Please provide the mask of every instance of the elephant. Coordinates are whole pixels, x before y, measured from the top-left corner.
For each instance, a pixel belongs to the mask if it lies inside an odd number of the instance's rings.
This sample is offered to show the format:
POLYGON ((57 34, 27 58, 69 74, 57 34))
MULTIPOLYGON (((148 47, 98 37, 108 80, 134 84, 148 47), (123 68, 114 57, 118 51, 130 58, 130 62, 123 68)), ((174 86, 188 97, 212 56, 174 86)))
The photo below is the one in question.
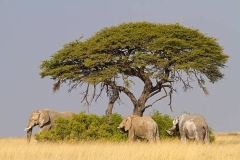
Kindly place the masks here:
POLYGON ((159 135, 158 126, 156 122, 149 116, 145 116, 141 117, 136 115, 130 115, 132 116, 128 116, 123 119, 118 128, 119 128, 121 133, 128 132, 128 139, 129 141, 133 141, 134 140, 134 136, 136 136, 140 138, 146 139, 150 142, 155 142, 159 140, 159 135))
POLYGON ((29 143, 31 139, 32 131, 33 127, 37 125, 38 125, 40 129, 39 133, 42 132, 50 130, 54 128, 55 127, 54 122, 55 119, 59 117, 68 118, 69 120, 73 114, 73 112, 68 111, 60 112, 48 109, 44 109, 42 110, 34 110, 31 114, 29 119, 28 124, 24 131, 28 132, 27 133, 27 142, 29 143))
POLYGON ((165 131, 170 135, 173 135, 174 133, 179 131, 180 133, 180 140, 186 143, 188 138, 190 140, 195 140, 199 143, 202 143, 203 141, 207 144, 209 144, 210 139, 209 138, 209 130, 208 125, 204 118, 202 116, 198 115, 191 115, 183 114, 183 115, 175 117, 173 121, 173 126, 168 130, 165 131))

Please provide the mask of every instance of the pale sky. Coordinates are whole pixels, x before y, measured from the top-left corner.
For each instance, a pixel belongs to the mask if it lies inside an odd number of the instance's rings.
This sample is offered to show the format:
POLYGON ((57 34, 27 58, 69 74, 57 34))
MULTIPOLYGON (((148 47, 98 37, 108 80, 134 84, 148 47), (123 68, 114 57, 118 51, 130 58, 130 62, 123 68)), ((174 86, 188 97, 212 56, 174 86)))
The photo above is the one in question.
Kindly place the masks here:
MULTIPOLYGON (((63 86, 59 92, 52 94, 52 88, 53 82, 49 77, 41 79, 39 75, 40 70, 39 66, 43 60, 48 60, 57 50, 61 49, 64 44, 79 38, 81 36, 88 38, 104 27, 108 27, 126 22, 146 21, 160 23, 179 23, 187 27, 193 27, 208 35, 219 39, 219 44, 224 47, 224 52, 230 56, 230 58, 227 64, 228 68, 222 70, 225 75, 224 79, 215 84, 207 83, 206 85, 211 94, 206 97, 197 84, 193 85, 194 89, 188 92, 183 92, 178 87, 178 94, 173 94, 173 108, 174 112, 171 112, 168 106, 168 99, 159 102, 145 111, 144 115, 148 115, 154 110, 158 110, 164 114, 168 114, 172 117, 182 114, 184 111, 203 115, 206 119, 209 125, 216 132, 233 132, 240 131, 240 96, 239 92, 240 88, 240 77, 239 73, 240 65, 240 56, 239 52, 240 40, 240 21, 239 17, 240 13, 240 0, 234 0, 227 1, 221 0, 203 0, 199 1, 185 0, 178 1, 168 0, 123 0, 119 1, 107 0, 95 1, 91 0, 85 1, 62 1, 58 0, 44 1, 37 1, 1 0, 0 5, 0 95, 0 137, 26 137, 24 129, 27 125, 30 114, 33 110, 48 108, 60 111, 69 110, 78 113, 88 109, 80 103, 80 88, 72 93, 67 93, 67 85, 63 86)), ((109 100, 104 96, 89 108, 89 112, 100 115, 104 115, 109 100)), ((115 104, 113 112, 118 112, 124 116, 132 114, 133 106, 127 97, 122 94, 125 104, 119 105, 115 104)), ((138 93, 140 83, 136 81, 136 86, 132 88, 134 93, 138 93)), ((38 132, 38 127, 34 127, 34 133, 38 132)))

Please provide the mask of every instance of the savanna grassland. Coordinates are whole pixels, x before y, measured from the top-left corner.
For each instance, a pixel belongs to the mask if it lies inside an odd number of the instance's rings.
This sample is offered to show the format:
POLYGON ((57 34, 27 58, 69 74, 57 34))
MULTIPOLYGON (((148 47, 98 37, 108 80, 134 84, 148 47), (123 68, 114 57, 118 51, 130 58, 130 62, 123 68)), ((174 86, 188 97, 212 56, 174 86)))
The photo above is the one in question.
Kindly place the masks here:
POLYGON ((82 142, 73 144, 67 143, 40 143, 33 139, 28 145, 25 138, 0 138, 0 159, 3 160, 240 160, 240 133, 219 133, 215 135, 216 139, 215 142, 209 145, 199 145, 193 142, 190 142, 186 144, 181 143, 180 140, 162 140, 161 142, 155 143, 133 142, 135 143, 121 142, 82 142))

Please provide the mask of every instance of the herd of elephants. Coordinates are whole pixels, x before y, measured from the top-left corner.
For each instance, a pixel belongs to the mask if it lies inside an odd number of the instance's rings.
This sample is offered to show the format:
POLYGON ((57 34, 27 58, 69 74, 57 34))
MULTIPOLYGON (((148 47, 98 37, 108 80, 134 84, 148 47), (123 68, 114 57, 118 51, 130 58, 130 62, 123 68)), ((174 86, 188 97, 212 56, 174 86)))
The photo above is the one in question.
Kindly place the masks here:
MULTIPOLYGON (((175 117, 173 121, 173 126, 169 129, 165 131, 170 135, 172 135, 176 132, 179 132, 181 140, 186 143, 187 139, 193 139, 200 143, 205 142, 203 143, 209 144, 210 139, 209 138, 209 132, 208 125, 203 117, 198 115, 191 115, 183 114, 183 115, 175 117)), ((129 141, 133 141, 134 137, 135 136, 146 139, 151 142, 159 141, 159 132, 157 123, 149 116, 145 116, 141 117, 136 115, 132 115, 124 118, 119 125, 119 131, 123 133, 128 131, 128 137, 129 141)), ((54 128, 54 119, 60 117, 67 118, 71 118, 73 112, 68 111, 60 112, 48 109, 41 110, 36 110, 31 113, 28 124, 25 130, 27 133, 27 140, 29 143, 31 139, 32 131, 33 127, 37 125, 40 127, 40 132, 47 131, 54 128)))

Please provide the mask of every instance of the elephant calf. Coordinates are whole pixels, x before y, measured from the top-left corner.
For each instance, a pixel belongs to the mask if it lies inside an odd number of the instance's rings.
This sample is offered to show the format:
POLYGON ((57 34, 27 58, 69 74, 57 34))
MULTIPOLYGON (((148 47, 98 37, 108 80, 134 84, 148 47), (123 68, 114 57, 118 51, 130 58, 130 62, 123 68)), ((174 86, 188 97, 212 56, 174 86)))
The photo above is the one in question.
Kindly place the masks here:
POLYGON ((55 119, 59 117, 67 118, 71 118, 71 117, 73 114, 73 112, 67 111, 63 112, 59 112, 52 110, 48 109, 45 109, 41 110, 36 110, 31 113, 28 123, 27 127, 24 131, 28 132, 27 133, 27 139, 28 143, 30 142, 32 133, 32 128, 37 125, 40 127, 40 132, 47 131, 54 128, 55 127, 54 122, 55 119))
POLYGON ((158 126, 156 122, 149 116, 146 116, 142 117, 135 115, 131 115, 133 116, 128 116, 123 119, 118 128, 120 128, 120 130, 123 134, 123 131, 128 131, 128 135, 129 141, 133 141, 133 139, 135 135, 138 137, 147 139, 149 141, 158 141, 159 139, 159 135, 158 126))
POLYGON ((198 143, 202 143, 203 141, 208 144, 209 144, 209 132, 208 125, 203 117, 198 115, 190 115, 184 114, 180 116, 174 118, 173 123, 173 127, 168 130, 166 130, 169 135, 173 135, 175 131, 176 132, 179 131, 181 140, 185 142, 186 144, 187 139, 193 139, 197 140, 198 143))

